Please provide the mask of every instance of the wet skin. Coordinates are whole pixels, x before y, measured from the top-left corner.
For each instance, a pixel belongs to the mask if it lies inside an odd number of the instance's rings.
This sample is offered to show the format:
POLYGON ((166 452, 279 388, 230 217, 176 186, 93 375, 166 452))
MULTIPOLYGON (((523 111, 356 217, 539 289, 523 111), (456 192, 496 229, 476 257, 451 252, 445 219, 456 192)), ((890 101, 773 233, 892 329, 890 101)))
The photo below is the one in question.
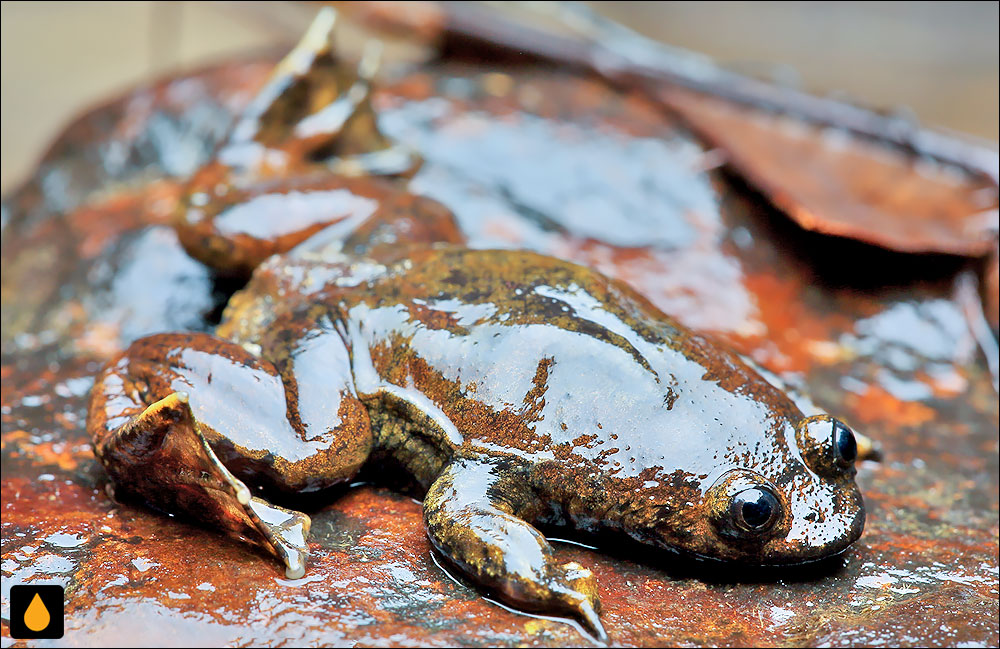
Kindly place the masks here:
POLYGON ((271 257, 231 301, 217 334, 161 334, 138 340, 97 377, 88 422, 98 453, 115 483, 162 509, 196 518, 267 547, 286 562, 290 577, 302 574, 308 518, 251 495, 251 491, 293 504, 295 495, 347 482, 368 462, 393 461, 427 489, 424 507, 428 536, 438 550, 471 579, 515 605, 529 609, 576 615, 597 630, 599 605, 592 573, 577 564, 559 564, 537 524, 623 534, 653 546, 757 564, 807 562, 842 551, 862 534, 864 507, 854 479, 854 437, 830 416, 804 417, 788 397, 728 351, 681 327, 625 285, 584 267, 527 252, 468 250, 455 245, 385 246, 386 235, 411 230, 412 215, 388 221, 367 219, 347 233, 321 234, 284 256, 271 257))
MULTIPOLYGON (((394 181, 337 176, 291 145, 282 149, 283 171, 277 173, 238 140, 194 177, 176 226, 188 253, 224 274, 253 278, 230 301, 216 334, 163 333, 138 340, 101 370, 92 392, 87 424, 98 456, 119 492, 132 494, 160 510, 194 519, 262 547, 283 560, 290 578, 304 575, 309 517, 293 508, 304 496, 349 481, 365 466, 400 467, 425 490, 424 513, 428 536, 441 555, 473 581, 518 608, 576 616, 601 638, 600 605, 593 573, 576 563, 560 563, 537 526, 561 525, 584 531, 625 535, 651 546, 751 564, 794 564, 839 553, 860 537, 864 522, 863 500, 854 481, 855 439, 847 428, 827 415, 806 418, 790 399, 733 353, 680 326, 631 289, 588 268, 523 251, 468 250, 446 207, 406 192, 394 181)), ((276 130, 266 118, 284 105, 280 97, 257 115, 259 136, 276 130)), ((338 131, 323 139, 325 151, 340 141, 338 131)))

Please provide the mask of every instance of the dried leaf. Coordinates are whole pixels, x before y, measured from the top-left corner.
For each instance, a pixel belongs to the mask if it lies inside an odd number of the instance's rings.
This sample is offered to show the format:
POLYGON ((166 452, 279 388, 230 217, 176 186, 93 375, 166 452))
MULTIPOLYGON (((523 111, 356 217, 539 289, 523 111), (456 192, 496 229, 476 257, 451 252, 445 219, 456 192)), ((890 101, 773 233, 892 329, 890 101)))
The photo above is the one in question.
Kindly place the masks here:
POLYGON ((771 113, 676 87, 667 87, 658 95, 708 141, 723 150, 731 167, 804 228, 863 241, 902 252, 937 252, 979 257, 990 252, 997 223, 998 189, 989 179, 914 156, 908 152, 854 136, 842 131, 813 125, 791 116, 771 113))

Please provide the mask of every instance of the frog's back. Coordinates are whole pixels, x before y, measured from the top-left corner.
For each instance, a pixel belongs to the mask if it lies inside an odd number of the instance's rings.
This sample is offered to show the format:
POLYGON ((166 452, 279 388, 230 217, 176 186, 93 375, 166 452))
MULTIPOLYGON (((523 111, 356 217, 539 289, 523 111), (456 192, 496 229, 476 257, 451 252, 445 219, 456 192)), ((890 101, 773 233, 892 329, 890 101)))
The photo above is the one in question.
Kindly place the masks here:
POLYGON ((712 447, 729 443, 733 430, 746 429, 751 443, 759 442, 763 423, 778 410, 798 413, 792 404, 729 352, 721 350, 681 327, 625 285, 582 266, 528 252, 442 248, 422 250, 397 263, 370 284, 334 294, 343 318, 356 328, 354 344, 370 349, 371 366, 383 382, 421 393, 437 410, 438 419, 450 422, 464 445, 496 454, 508 453, 535 460, 576 459, 605 474, 636 475, 653 467, 664 472, 705 473, 720 462, 712 447), (715 408, 729 412, 727 417, 712 417, 715 408))

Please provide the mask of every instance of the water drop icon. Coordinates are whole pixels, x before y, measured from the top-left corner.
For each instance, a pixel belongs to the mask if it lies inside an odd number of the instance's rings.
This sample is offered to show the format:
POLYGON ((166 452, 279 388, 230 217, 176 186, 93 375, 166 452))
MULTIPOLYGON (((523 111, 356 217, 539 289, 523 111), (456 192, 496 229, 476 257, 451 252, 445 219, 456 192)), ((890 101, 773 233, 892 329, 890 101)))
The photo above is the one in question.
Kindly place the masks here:
POLYGON ((37 592, 34 596, 26 610, 24 616, 24 622, 27 628, 35 632, 39 632, 46 628, 49 624, 51 619, 50 613, 37 592))

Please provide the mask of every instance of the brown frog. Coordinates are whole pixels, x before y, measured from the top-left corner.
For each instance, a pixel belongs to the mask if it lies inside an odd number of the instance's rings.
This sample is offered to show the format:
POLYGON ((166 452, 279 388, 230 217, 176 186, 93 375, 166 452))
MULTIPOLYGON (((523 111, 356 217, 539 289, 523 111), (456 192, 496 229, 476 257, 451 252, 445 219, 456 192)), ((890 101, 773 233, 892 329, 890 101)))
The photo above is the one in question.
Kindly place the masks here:
POLYGON ((314 174, 314 159, 294 181, 282 171, 272 181, 257 162, 234 175, 234 165, 217 161, 196 178, 177 227, 189 252, 222 272, 254 276, 230 301, 216 335, 192 333, 159 334, 138 340, 102 370, 93 388, 87 425, 100 459, 117 488, 169 513, 184 515, 259 545, 283 560, 289 578, 304 575, 309 517, 293 508, 298 498, 349 481, 366 465, 398 467, 426 490, 423 507, 429 539, 445 559, 483 588, 520 608, 575 616, 604 639, 594 574, 577 563, 560 563, 538 525, 623 535, 654 547, 758 565, 803 563, 838 554, 860 537, 864 522, 863 500, 854 480, 857 440, 845 425, 826 415, 805 417, 792 400, 733 353, 682 327, 627 286, 588 268, 528 252, 468 249, 445 207, 386 182, 314 174), (277 220, 297 203, 305 218, 277 220))
POLYGON ((829 416, 805 417, 788 397, 731 353, 684 329, 626 286, 587 268, 528 252, 470 250, 452 246, 411 248, 404 254, 337 255, 308 241, 305 247, 265 262, 247 288, 233 298, 217 334, 161 334, 138 340, 100 374, 93 392, 88 423, 98 454, 115 483, 168 512, 188 515, 259 543, 283 558, 290 578, 303 575, 308 517, 250 496, 256 490, 288 505, 299 495, 349 481, 367 461, 393 461, 427 489, 424 505, 428 536, 441 553, 472 579, 518 607, 577 615, 600 634, 596 588, 591 572, 576 564, 560 565, 535 523, 620 533, 657 547, 758 564, 799 563, 839 553, 860 536, 865 518, 862 499, 854 480, 855 440, 850 430, 829 416))

